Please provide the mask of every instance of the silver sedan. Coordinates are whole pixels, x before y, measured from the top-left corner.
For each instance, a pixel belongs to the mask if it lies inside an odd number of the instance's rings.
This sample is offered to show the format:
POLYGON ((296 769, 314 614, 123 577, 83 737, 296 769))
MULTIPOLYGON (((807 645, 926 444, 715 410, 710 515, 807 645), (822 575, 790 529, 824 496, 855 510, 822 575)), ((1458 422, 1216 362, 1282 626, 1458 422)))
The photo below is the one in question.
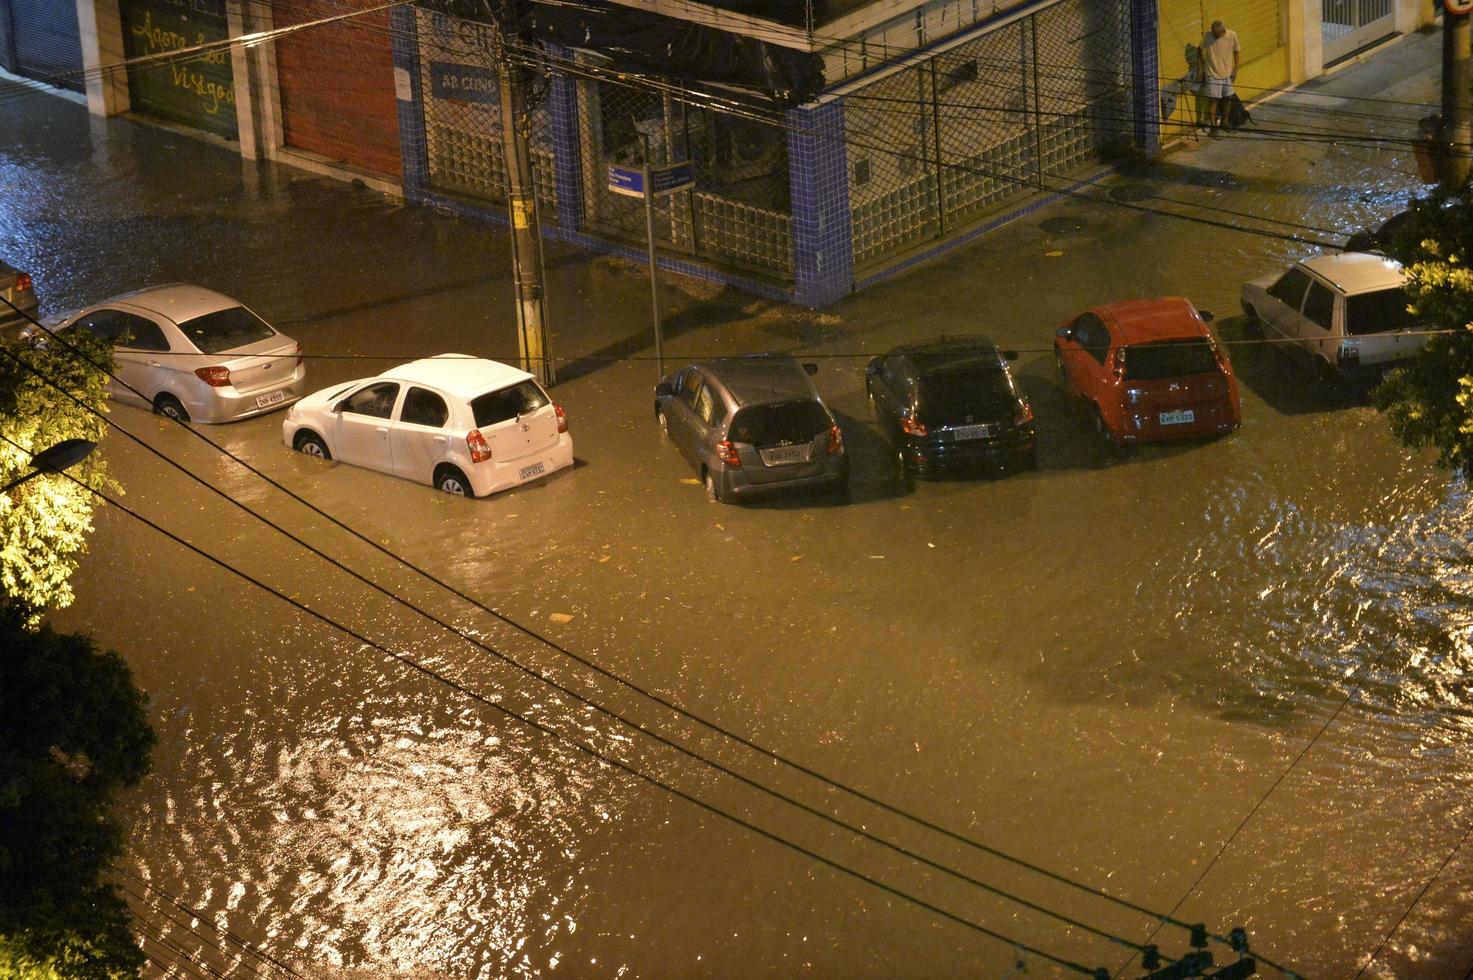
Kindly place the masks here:
POLYGON ((54 332, 82 331, 114 344, 116 371, 109 388, 115 400, 148 408, 181 421, 230 422, 290 405, 304 394, 305 371, 301 346, 234 299, 196 285, 171 284, 129 292, 47 324, 54 332))

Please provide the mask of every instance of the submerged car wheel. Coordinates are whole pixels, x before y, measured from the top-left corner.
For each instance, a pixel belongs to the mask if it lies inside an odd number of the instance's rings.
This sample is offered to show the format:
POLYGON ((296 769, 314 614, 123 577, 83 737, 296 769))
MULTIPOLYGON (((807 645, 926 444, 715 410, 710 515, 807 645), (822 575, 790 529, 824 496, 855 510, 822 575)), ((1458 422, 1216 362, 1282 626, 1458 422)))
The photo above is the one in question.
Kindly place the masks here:
POLYGON ((435 485, 437 489, 450 494, 463 497, 470 497, 474 495, 469 482, 461 471, 453 467, 445 467, 436 473, 435 485))
POLYGON ((703 481, 708 499, 713 502, 726 502, 715 476, 709 469, 704 472, 703 481))
POLYGON ((670 436, 667 417, 662 410, 656 409, 657 421, 662 437, 668 439, 670 436))
POLYGON ((154 405, 154 411, 180 422, 189 422, 188 412, 177 398, 167 393, 162 393, 155 398, 154 405))
POLYGON ((326 445, 316 434, 309 431, 303 431, 298 434, 294 441, 294 449, 308 456, 325 460, 332 460, 331 454, 326 445))

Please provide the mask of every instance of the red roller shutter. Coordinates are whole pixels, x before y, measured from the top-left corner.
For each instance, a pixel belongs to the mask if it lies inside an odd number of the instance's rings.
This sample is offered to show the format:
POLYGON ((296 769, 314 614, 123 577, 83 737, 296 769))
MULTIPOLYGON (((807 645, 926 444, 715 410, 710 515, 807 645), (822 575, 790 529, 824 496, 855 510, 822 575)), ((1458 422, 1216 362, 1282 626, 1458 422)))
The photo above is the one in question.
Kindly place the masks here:
MULTIPOLYGON (((285 143, 361 169, 394 176, 401 174, 397 105, 393 80, 389 15, 386 9, 294 32, 275 42, 285 143)), ((277 0, 273 5, 273 25, 278 28, 382 5, 382 0, 277 0)))

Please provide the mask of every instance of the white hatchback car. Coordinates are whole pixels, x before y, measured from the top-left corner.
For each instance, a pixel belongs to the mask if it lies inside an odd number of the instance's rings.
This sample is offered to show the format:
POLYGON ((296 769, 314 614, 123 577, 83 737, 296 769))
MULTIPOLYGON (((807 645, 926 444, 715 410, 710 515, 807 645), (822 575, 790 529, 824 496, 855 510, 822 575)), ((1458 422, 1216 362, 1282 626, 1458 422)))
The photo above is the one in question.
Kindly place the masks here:
POLYGON ((1271 336, 1287 341, 1283 348, 1307 358, 1319 376, 1350 382, 1370 382, 1415 356, 1428 341, 1431 324, 1409 310, 1410 299, 1405 290, 1405 274, 1400 264, 1380 254, 1348 252, 1318 256, 1295 263, 1285 272, 1243 283, 1240 300, 1245 314, 1271 336))
POLYGON ((445 354, 400 365, 372 378, 353 381, 310 394, 293 406, 283 423, 283 442, 290 448, 325 459, 334 459, 421 482, 461 496, 484 496, 546 476, 573 464, 573 448, 565 414, 530 374, 499 362, 457 354, 445 354))
MULTIPOLYGON (((180 421, 229 422, 284 407, 300 398, 306 386, 302 347, 234 299, 197 285, 169 284, 126 293, 68 315, 47 320, 46 327, 55 332, 82 331, 114 344, 115 378, 109 390, 118 401, 149 408, 180 421)), ((21 334, 44 342, 40 328, 32 327, 21 334)))

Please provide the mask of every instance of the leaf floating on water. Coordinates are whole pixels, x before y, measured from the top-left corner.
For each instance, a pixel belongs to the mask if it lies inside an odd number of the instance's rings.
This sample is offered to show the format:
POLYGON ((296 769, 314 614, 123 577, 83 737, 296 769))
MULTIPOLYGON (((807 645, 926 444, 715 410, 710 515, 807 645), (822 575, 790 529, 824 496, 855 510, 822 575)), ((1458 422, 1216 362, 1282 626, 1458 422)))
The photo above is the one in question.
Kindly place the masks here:
POLYGON ((564 613, 555 612, 549 614, 549 618, 554 622, 559 623, 569 623, 575 618, 573 615, 564 613))
POLYGON ((1063 256, 1064 252, 1060 250, 1051 250, 1044 253, 1048 257, 1058 257, 1063 256))
POLYGON ((791 556, 789 560, 791 562, 797 562, 802 560, 804 556, 800 554, 791 556))
POLYGON ((599 563, 605 563, 609 561, 612 556, 605 554, 598 559, 599 563))
POLYGON ((700 485, 700 481, 693 477, 686 477, 688 478, 683 478, 678 482, 688 485, 700 485))
POLYGON ((873 559, 884 559, 886 555, 880 554, 873 554, 868 556, 868 558, 873 559))
POLYGON ((196 586, 189 586, 184 590, 189 593, 192 593, 196 591, 196 586))

